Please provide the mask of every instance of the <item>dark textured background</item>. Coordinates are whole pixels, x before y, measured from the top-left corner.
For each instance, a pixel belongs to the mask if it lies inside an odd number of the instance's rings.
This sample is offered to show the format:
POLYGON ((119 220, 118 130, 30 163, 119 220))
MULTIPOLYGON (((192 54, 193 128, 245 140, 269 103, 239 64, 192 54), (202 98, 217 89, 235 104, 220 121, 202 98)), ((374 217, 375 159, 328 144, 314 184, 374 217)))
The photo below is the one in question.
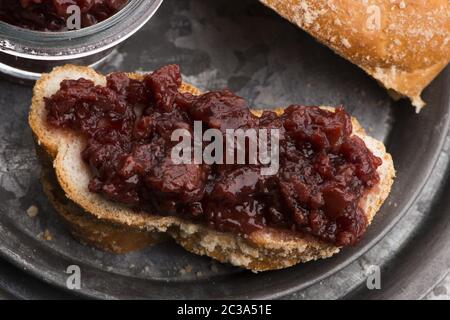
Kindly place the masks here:
MULTIPOLYGON (((246 98, 255 106, 268 107, 293 103, 335 105, 343 103, 348 111, 361 120, 363 125, 377 138, 385 140, 391 128, 397 107, 406 108, 405 103, 398 105, 392 102, 382 88, 360 70, 316 42, 310 37, 259 4, 256 0, 234 1, 232 7, 227 0, 206 1, 202 0, 166 0, 159 11, 146 27, 123 45, 102 70, 106 72, 117 70, 133 71, 151 70, 166 63, 176 63, 181 65, 185 80, 203 89, 229 88, 246 98)), ((26 126, 26 114, 31 95, 30 88, 0 80, 0 104, 7 113, 0 127, 0 177, 1 205, 9 209, 0 212, 8 217, 12 226, 20 225, 20 229, 43 246, 48 246, 63 255, 67 252, 75 252, 82 258, 91 259, 93 264, 105 269, 128 274, 168 279, 181 276, 187 279, 205 279, 209 274, 229 270, 206 259, 195 258, 198 263, 195 270, 185 269, 191 256, 182 250, 176 250, 170 260, 150 248, 148 260, 142 262, 137 254, 115 257, 75 243, 61 227, 41 191, 38 168, 32 149, 31 135, 26 126), (25 212, 33 204, 39 208, 38 216, 31 219, 25 212), (146 265, 163 261, 168 267, 145 269, 146 265), (42 240, 42 233, 48 229, 52 235, 52 241, 42 240)), ((386 238, 360 259, 331 277, 289 297, 295 299, 359 297, 400 297, 417 298, 422 297, 444 278, 450 267, 449 254, 443 256, 442 239, 429 237, 433 222, 430 218, 430 212, 448 212, 446 180, 450 139, 446 144, 433 174, 419 198, 409 212, 386 238), (373 264, 383 266, 383 291, 372 292, 362 289, 369 266, 373 264), (404 264, 413 261, 409 255, 420 241, 429 241, 430 251, 435 254, 434 258, 423 261, 423 265, 409 266, 407 273, 404 264)), ((5 262, 0 262, 0 285, 7 297, 13 295, 24 297, 69 297, 66 293, 52 289, 5 262)), ((449 279, 428 294, 429 298, 448 298, 449 279)), ((441 226, 442 232, 448 232, 448 226, 441 226)), ((17 251, 21 251, 21 244, 17 243, 17 251)))

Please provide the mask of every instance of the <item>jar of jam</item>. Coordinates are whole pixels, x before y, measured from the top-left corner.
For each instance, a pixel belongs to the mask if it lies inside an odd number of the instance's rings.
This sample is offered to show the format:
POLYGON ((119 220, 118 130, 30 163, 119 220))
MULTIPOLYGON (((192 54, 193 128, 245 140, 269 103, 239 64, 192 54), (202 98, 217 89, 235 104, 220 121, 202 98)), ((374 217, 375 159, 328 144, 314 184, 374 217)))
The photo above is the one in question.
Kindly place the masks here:
POLYGON ((49 0, 2 0, 0 6, 0 73, 14 79, 34 81, 40 77, 41 73, 49 72, 56 66, 70 63, 95 67, 104 62, 117 46, 136 32, 152 17, 161 4, 162 0, 49 0), (66 22, 69 5, 77 6, 81 15, 80 29, 68 30, 66 22))
POLYGON ((130 0, 19 0, 2 0, 0 3, 0 21, 8 23, 23 28, 39 31, 66 31, 78 29, 91 26, 107 19, 115 14, 122 9, 130 0))

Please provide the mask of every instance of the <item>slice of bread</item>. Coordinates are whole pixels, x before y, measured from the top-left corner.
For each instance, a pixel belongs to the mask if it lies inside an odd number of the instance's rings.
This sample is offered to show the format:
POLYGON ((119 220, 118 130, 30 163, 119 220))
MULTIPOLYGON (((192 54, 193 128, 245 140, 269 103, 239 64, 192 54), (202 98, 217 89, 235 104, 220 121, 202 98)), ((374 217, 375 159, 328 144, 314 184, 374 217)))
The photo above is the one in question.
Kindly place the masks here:
MULTIPOLYGON (((253 233, 245 238, 229 233, 224 233, 175 217, 166 217, 151 215, 144 212, 137 212, 119 204, 107 200, 101 196, 87 191, 91 175, 89 168, 82 160, 80 154, 84 147, 83 140, 73 132, 52 128, 47 125, 44 97, 49 97, 57 91, 62 80, 83 78, 91 80, 100 85, 106 85, 105 77, 88 68, 68 65, 56 69, 51 73, 43 76, 36 84, 29 117, 29 123, 34 133, 39 151, 53 161, 54 173, 59 184, 53 188, 61 188, 68 199, 70 205, 63 206, 59 205, 65 200, 51 200, 56 208, 78 237, 89 243, 95 242, 95 226, 114 226, 116 231, 122 229, 124 234, 114 236, 116 249, 121 246, 121 242, 132 231, 154 234, 149 239, 159 238, 160 233, 166 233, 187 250, 254 271, 263 271, 284 268, 302 262, 329 257, 338 252, 341 248, 319 240, 313 236, 268 228, 253 233), (77 223, 78 219, 66 219, 72 213, 98 224, 93 224, 87 238, 83 234, 83 224, 77 223), (78 208, 76 214, 71 208, 78 208)), ((362 200, 360 204, 370 222, 389 194, 395 174, 392 158, 386 151, 383 144, 367 135, 357 121, 353 119, 354 134, 362 138, 370 150, 384 161, 379 168, 380 182, 362 200)), ((183 84, 179 91, 200 95, 199 90, 187 84, 183 84)), ((45 188, 52 199, 51 186, 58 183, 44 179, 45 188)), ((109 248, 113 247, 102 242, 96 246, 109 248)), ((129 74, 130 77, 138 79, 143 77, 137 74, 129 74)), ((253 110, 255 115, 260 115, 262 111, 253 110)), ((275 111, 280 114, 284 111, 280 108, 275 111)), ((128 250, 112 250, 120 252, 128 250)), ((125 248, 130 247, 124 243, 125 248)))

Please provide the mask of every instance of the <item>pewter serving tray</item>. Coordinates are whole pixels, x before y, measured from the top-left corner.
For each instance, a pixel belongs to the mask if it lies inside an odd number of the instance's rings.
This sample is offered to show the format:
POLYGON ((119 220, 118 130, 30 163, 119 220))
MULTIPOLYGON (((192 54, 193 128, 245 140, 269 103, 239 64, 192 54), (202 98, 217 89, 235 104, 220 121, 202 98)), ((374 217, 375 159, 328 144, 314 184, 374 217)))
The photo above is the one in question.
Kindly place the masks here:
POLYGON ((26 276, 9 265, 2 265, 0 273, 7 273, 11 279, 2 278, 0 285, 13 295, 24 297, 52 297, 66 289, 66 267, 76 264, 82 268, 82 288, 64 295, 77 294, 85 297, 108 298, 212 299, 217 298, 273 298, 285 296, 292 298, 393 297, 418 297, 426 293, 428 287, 438 281, 449 267, 449 222, 446 196, 434 201, 438 189, 445 193, 447 188, 441 187, 448 158, 442 153, 448 129, 450 70, 446 70, 426 91, 425 96, 428 105, 418 116, 407 101, 393 102, 382 88, 361 70, 337 56, 300 30, 277 16, 254 0, 236 1, 231 6, 230 1, 168 0, 146 27, 126 42, 101 71, 106 72, 117 70, 134 71, 151 70, 168 63, 180 64, 186 80, 204 90, 228 87, 250 101, 253 106, 264 108, 294 104, 317 105, 344 105, 349 113, 358 118, 371 135, 384 141, 395 162, 398 176, 391 194, 361 243, 356 247, 346 249, 331 259, 303 264, 284 270, 255 274, 188 253, 171 242, 163 243, 127 255, 115 255, 92 249, 73 240, 56 216, 44 195, 39 180, 39 165, 35 157, 32 135, 26 123, 32 88, 0 80, 1 119, 0 124, 0 255, 38 280, 33 280, 21 285, 12 285, 9 281, 26 276), (369 264, 378 264, 387 270, 383 290, 371 293, 363 288, 365 273, 369 264), (31 219, 25 211, 32 205, 39 207, 39 214, 31 219), (42 234, 47 229, 51 235, 51 241, 44 240, 42 234), (423 279, 418 283, 413 274, 423 279), (402 217, 402 221, 388 234, 402 217), (428 179, 433 172, 432 182, 428 179))

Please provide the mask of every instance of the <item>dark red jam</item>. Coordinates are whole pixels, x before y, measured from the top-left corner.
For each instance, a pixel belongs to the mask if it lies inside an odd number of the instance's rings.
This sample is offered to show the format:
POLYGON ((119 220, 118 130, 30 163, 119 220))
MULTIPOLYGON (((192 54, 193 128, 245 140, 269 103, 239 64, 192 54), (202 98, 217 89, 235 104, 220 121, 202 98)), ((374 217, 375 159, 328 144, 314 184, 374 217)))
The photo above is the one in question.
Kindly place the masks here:
POLYGON ((60 31, 67 30, 67 25, 66 21, 69 15, 68 10, 69 6, 76 5, 80 8, 81 14, 81 27, 88 27, 107 19, 119 11, 129 0, 0 0, 0 21, 8 23, 23 28, 40 31, 60 31))
POLYGON ((132 80, 122 73, 108 75, 106 86, 97 86, 85 79, 63 81, 58 92, 45 100, 49 125, 70 129, 82 134, 88 143, 81 157, 91 168, 94 176, 89 185, 90 192, 98 193, 109 199, 152 214, 180 216, 193 222, 205 224, 217 230, 236 233, 244 236, 266 227, 311 234, 327 242, 342 246, 352 245, 358 242, 367 228, 367 220, 359 204, 362 197, 379 182, 378 168, 382 163, 381 159, 373 155, 360 138, 351 135, 352 125, 350 116, 340 106, 334 113, 317 107, 289 106, 281 116, 266 110, 260 118, 253 115, 245 101, 228 90, 212 92, 197 96, 179 92, 181 78, 179 66, 170 65, 144 77, 143 81, 132 80), (177 142, 170 141, 173 131, 180 127, 192 132, 194 121, 202 121, 204 128, 215 128, 220 130, 242 128, 264 128, 279 129, 280 135, 279 171, 276 175, 262 176, 259 165, 173 164, 170 151, 177 142))

